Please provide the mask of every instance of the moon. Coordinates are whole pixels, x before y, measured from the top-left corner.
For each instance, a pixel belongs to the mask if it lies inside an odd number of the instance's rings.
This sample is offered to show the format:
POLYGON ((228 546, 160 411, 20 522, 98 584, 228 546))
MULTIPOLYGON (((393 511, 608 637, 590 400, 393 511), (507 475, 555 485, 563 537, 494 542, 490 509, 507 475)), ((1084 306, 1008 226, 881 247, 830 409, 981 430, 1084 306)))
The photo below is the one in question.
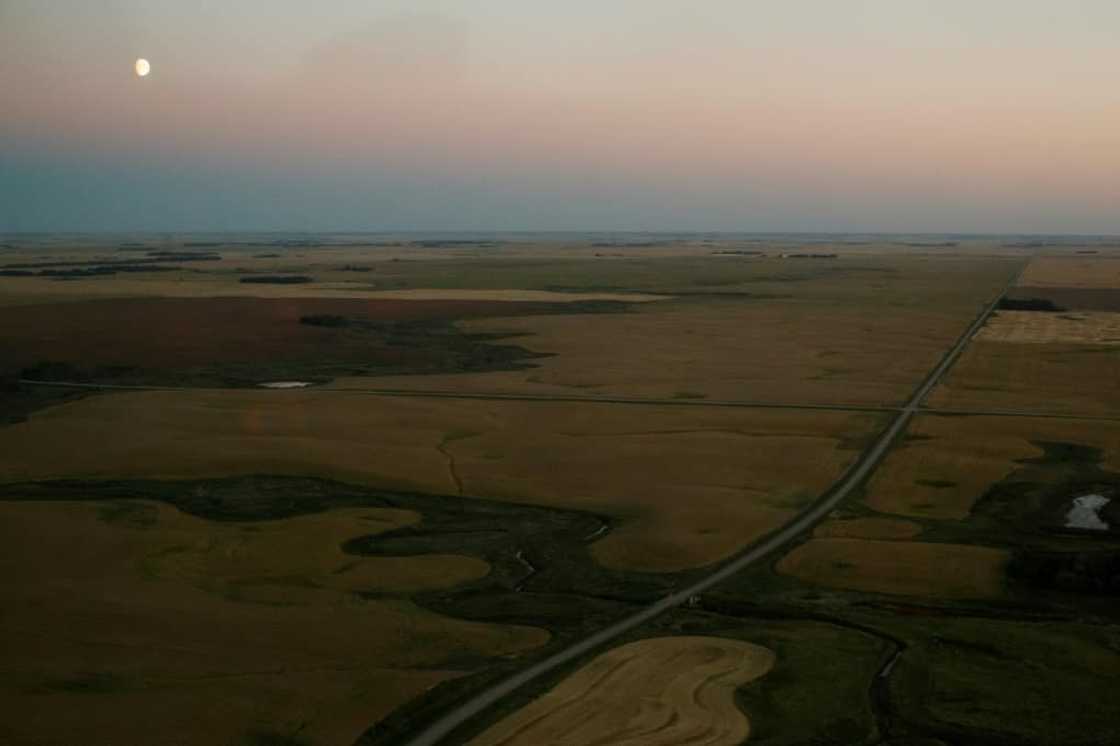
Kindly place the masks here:
POLYGON ((138 58, 135 63, 135 72, 137 76, 142 77, 148 76, 151 70, 151 66, 148 60, 144 58, 138 58))

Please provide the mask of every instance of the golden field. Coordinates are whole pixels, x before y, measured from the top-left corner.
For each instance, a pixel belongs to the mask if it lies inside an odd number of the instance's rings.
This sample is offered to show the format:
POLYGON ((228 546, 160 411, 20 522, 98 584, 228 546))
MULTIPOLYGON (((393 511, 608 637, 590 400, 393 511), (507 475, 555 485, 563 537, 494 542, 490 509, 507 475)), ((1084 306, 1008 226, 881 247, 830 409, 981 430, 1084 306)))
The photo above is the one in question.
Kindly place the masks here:
POLYGON ((382 397, 337 391, 195 391, 130 392, 101 395, 34 413, 27 422, 0 429, 0 480, 11 482, 52 478, 162 477, 177 478, 253 474, 322 476, 384 488, 481 497, 592 511, 613 517, 619 525, 591 547, 594 557, 610 567, 648 571, 678 570, 718 561, 760 535, 779 526, 831 484, 858 452, 844 446, 848 439, 869 437, 880 425, 878 417, 838 412, 382 397))
POLYGON ((1103 255, 1090 257, 1080 256, 1053 256, 1033 258, 1019 281, 1020 286, 1092 288, 1120 288, 1120 257, 1103 255))
POLYGON ((647 639, 620 646, 598 656, 541 697, 500 722, 470 742, 472 746, 513 746, 609 744, 620 746, 734 745, 743 743, 750 734, 749 721, 735 703, 735 689, 766 674, 774 666, 775 656, 769 649, 746 642, 712 637, 682 637, 647 639))
POLYGON ((833 588, 866 592, 927 597, 941 599, 990 599, 1003 597, 1004 567, 1009 555, 1005 551, 984 547, 968 545, 838 538, 814 538, 783 557, 777 565, 777 570, 807 583, 833 588))
POLYGON ((1013 270, 1008 261, 928 262, 895 258, 864 262, 850 272, 867 277, 858 282, 841 269, 785 279, 774 264, 755 281, 732 285, 726 298, 702 295, 641 305, 628 313, 587 317, 543 316, 463 321, 457 325, 466 332, 513 335, 512 342, 548 355, 528 370, 446 375, 383 376, 339 379, 331 386, 345 390, 376 387, 549 395, 620 396, 871 405, 903 402, 1013 270))
POLYGON ((470 556, 438 555, 354 557, 343 552, 341 546, 347 540, 419 523, 422 516, 407 510, 349 508, 275 521, 243 522, 219 525, 188 516, 162 505, 144 505, 145 511, 155 511, 161 531, 159 539, 174 550, 154 551, 144 560, 146 573, 156 577, 179 580, 233 598, 276 603, 297 603, 301 593, 316 599, 325 592, 407 592, 449 587, 484 577, 490 571, 487 562, 470 556))
POLYGON ((1120 345, 1120 313, 1093 311, 1046 312, 1012 311, 1003 310, 994 315, 976 336, 976 341, 1009 343, 1014 344, 1059 344, 1120 345))
MULTIPOLYGON (((815 403, 885 404, 901 402, 1016 266, 1012 258, 915 255, 902 246, 877 255, 869 248, 821 247, 839 253, 838 259, 782 259, 774 246, 759 246, 769 257, 712 256, 719 246, 684 243, 616 253, 592 251, 587 247, 502 247, 481 252, 476 248, 434 250, 400 246, 285 251, 276 257, 218 247, 223 259, 188 263, 178 270, 84 278, 0 277, 0 304, 29 304, 92 299, 129 298, 413 299, 477 301, 625 300, 634 303, 630 312, 594 316, 519 316, 461 323, 466 332, 521 334, 510 342, 553 357, 537 360, 533 369, 495 373, 339 379, 338 388, 426 388, 458 391, 788 401, 815 403), (314 282, 292 285, 242 284, 239 280, 266 273, 307 274, 314 282)), ((130 253, 74 251, 49 255, 13 254, 20 259, 126 260, 130 253)))
POLYGON ((840 538, 897 540, 911 538, 921 533, 922 527, 918 524, 911 521, 887 518, 856 518, 826 521, 816 528, 813 535, 818 538, 840 538))
POLYGON ((363 600, 349 590, 418 589, 453 584, 485 571, 476 559, 461 557, 420 558, 410 569, 375 558, 348 558, 354 567, 347 571, 337 550, 339 538, 379 532, 417 520, 407 511, 372 509, 348 510, 263 524, 216 524, 182 514, 160 503, 0 502, 0 573, 6 590, 0 627, 6 643, 0 686, 3 715, 0 736, 5 743, 66 744, 88 742, 91 732, 103 743, 213 744, 300 737, 318 743, 351 743, 372 723, 440 682, 462 674, 462 657, 518 655, 547 643, 549 634, 539 629, 459 621, 428 612, 405 600, 363 600))
POLYGON ((1120 314, 1114 312, 1120 307, 1120 258, 1113 256, 1053 256, 1032 258, 1014 294, 1015 298, 1049 300, 1062 311, 998 311, 978 334, 947 377, 929 399, 930 406, 981 411, 1002 410, 1120 417, 1120 389, 1114 384, 1120 374, 1120 314))
POLYGON ((997 342, 974 341, 966 350, 950 373, 927 400, 930 407, 982 411, 1002 410, 1120 417, 1120 387, 1115 386, 1120 377, 1120 355, 1115 346, 1060 343, 1038 344, 1012 344, 997 342))
POLYGON ((1092 422, 1062 419, 985 416, 941 416, 930 414, 917 417, 911 423, 907 438, 892 450, 868 483, 865 503, 881 513, 920 518, 959 520, 967 517, 973 505, 993 483, 998 482, 1018 467, 1017 461, 1042 455, 1044 450, 1030 441, 1073 443, 1102 449, 1104 462, 1115 467, 1120 456, 1120 422, 1092 422))

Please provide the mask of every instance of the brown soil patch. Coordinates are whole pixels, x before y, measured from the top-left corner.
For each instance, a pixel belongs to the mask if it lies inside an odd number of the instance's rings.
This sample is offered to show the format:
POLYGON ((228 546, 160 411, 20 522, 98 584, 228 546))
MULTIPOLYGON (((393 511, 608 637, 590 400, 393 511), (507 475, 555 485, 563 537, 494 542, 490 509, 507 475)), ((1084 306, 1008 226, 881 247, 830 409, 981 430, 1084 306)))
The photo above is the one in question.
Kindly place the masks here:
POLYGON ((1004 551, 980 546, 885 541, 839 538, 815 538, 797 548, 778 563, 777 570, 806 582, 841 589, 877 593, 958 599, 998 598, 1004 595, 1004 570, 1009 554, 1004 551))
POLYGON ((1007 293, 1008 298, 1024 300, 1041 299, 1050 301, 1057 307, 1073 311, 1120 311, 1120 289, 1108 288, 1033 287, 1017 287, 1007 293))
POLYGON ((735 689, 766 674, 774 666, 775 656, 769 649, 746 642, 710 637, 672 637, 643 640, 618 647, 601 655, 541 697, 469 742, 474 746, 513 746, 609 744, 616 746, 673 746, 693 744, 730 745, 743 743, 751 733, 748 720, 735 703, 735 689))
POLYGON ((435 345, 413 347, 399 344, 349 328, 333 328, 299 323, 304 316, 336 316, 388 323, 446 323, 459 319, 543 312, 553 305, 517 302, 221 298, 202 299, 138 298, 15 306, 7 308, 0 316, 0 370, 18 370, 46 361, 65 362, 83 369, 123 367, 164 372, 218 366, 224 363, 245 364, 316 360, 344 363, 423 367, 438 364, 444 352, 435 345))

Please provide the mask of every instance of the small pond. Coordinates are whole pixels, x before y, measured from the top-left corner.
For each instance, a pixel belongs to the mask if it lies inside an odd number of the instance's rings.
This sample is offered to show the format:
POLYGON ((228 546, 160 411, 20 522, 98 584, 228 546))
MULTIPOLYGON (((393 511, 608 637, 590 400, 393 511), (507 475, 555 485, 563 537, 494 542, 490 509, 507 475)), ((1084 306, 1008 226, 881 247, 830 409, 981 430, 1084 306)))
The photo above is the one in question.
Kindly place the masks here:
POLYGON ((1111 500, 1099 494, 1090 494, 1074 498, 1072 509, 1067 513, 1065 527, 1092 530, 1106 530, 1110 528, 1109 524, 1101 518, 1100 512, 1111 500))
POLYGON ((273 382, 268 382, 257 384, 261 387, 273 389, 284 389, 305 388, 313 385, 313 382, 297 381, 277 381, 273 382))

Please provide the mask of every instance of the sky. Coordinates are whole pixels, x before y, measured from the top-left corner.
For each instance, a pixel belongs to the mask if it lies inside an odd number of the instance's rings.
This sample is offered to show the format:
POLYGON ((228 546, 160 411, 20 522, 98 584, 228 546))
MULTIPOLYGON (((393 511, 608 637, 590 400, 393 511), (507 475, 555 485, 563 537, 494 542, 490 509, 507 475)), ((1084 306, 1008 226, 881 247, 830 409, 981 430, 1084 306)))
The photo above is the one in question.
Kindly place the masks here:
POLYGON ((0 0, 0 231, 156 231, 557 230, 1081 233, 1120 233, 1120 4, 1112 0, 681 0, 567 0, 561 4, 516 0, 237 0, 0 0), (132 68, 138 56, 151 60, 152 74, 140 79, 132 68))

